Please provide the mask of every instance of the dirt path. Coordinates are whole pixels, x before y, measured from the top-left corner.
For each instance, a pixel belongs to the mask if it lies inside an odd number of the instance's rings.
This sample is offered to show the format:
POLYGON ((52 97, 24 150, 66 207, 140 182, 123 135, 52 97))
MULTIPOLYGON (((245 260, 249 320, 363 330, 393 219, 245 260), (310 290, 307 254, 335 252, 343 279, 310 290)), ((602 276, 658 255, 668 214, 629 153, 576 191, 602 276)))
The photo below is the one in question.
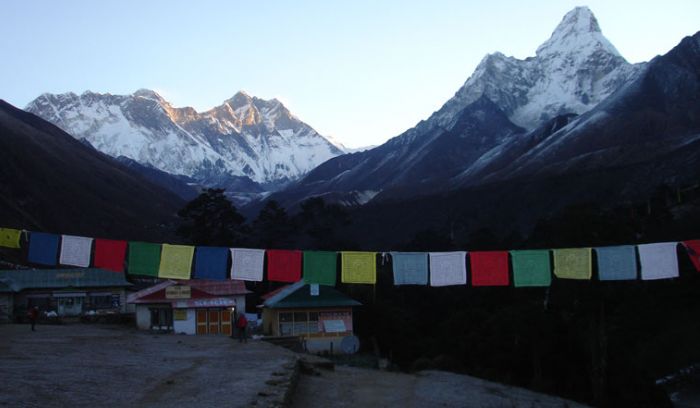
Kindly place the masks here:
POLYGON ((297 358, 291 351, 253 340, 243 345, 226 337, 209 336, 155 335, 119 326, 89 325, 74 324, 62 326, 37 326, 37 332, 30 332, 28 325, 0 325, 0 407, 89 407, 98 406, 121 407, 147 407, 210 406, 241 407, 249 405, 272 375, 297 358))
POLYGON ((525 408, 542 407, 560 408, 567 407, 572 408, 585 406, 570 401, 514 387, 510 387, 462 375, 436 371, 427 371, 414 375, 338 366, 335 371, 320 370, 320 376, 302 375, 293 398, 293 408, 338 407, 443 407, 525 408))

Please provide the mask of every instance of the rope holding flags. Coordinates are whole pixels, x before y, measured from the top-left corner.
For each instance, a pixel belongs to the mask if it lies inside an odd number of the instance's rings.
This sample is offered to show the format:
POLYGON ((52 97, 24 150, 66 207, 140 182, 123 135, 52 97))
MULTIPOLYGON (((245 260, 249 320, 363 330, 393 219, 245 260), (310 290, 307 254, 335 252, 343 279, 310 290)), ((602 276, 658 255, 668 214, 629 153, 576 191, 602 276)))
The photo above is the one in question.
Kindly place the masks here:
MULTIPOLYGON (((263 280, 292 283, 302 280, 307 283, 335 286, 339 264, 341 280, 344 284, 377 284, 377 252, 341 251, 313 251, 235 248, 178 245, 116 240, 28 231, 27 259, 30 263, 49 266, 66 265, 84 267, 91 266, 131 275, 171 279, 235 279, 259 282, 263 280)), ((501 251, 407 252, 381 252, 382 266, 390 262, 394 286, 415 285, 436 287, 461 285, 484 286, 544 287, 551 286, 552 279, 581 280, 617 281, 671 279, 679 277, 677 242, 656 243, 588 248, 571 248, 501 251)), ((0 248, 21 249, 23 230, 0 228, 0 248)), ((700 240, 687 240, 681 242, 694 268, 700 272, 700 240)))

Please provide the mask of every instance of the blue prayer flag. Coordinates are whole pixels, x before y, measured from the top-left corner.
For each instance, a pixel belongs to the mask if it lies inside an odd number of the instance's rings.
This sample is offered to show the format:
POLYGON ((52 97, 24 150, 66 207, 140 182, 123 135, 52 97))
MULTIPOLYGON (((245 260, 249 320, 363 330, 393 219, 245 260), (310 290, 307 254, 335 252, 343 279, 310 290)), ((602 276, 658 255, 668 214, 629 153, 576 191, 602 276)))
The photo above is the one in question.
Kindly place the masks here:
POLYGON ((394 285, 428 285, 428 253, 391 252, 393 267, 394 285))
POLYGON ((633 280, 637 279, 637 264, 635 246, 612 246, 610 247, 603 247, 595 248, 597 259, 599 280, 603 281, 618 280, 633 280))
POLYGON ((53 266, 57 265, 57 257, 58 253, 60 236, 55 234, 51 234, 38 232, 31 232, 30 237, 28 256, 28 260, 32 263, 53 266))
POLYGON ((211 247, 196 247, 195 261, 194 278, 201 279, 206 279, 223 280, 227 279, 229 248, 211 247))

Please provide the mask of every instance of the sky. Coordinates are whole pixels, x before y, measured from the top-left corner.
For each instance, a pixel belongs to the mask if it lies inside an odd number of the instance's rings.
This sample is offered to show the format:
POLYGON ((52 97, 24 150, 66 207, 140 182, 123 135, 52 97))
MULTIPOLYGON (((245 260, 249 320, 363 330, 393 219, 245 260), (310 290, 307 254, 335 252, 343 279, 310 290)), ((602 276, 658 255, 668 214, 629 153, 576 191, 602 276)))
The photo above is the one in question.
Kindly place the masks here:
POLYGON ((349 147, 378 145, 427 118, 459 89, 486 54, 498 51, 519 58, 533 56, 538 45, 547 40, 566 12, 585 4, 595 13, 603 33, 629 62, 643 62, 668 51, 684 37, 700 30, 700 1, 694 0, 590 0, 586 2, 563 0, 518 0, 344 1, 261 1, 100 0, 25 0, 3 2, 0 14, 0 98, 20 108, 44 92, 56 93, 93 91, 102 93, 129 94, 141 88, 154 89, 176 107, 192 106, 200 112, 217 106, 240 90, 264 99, 278 98, 292 113, 325 136, 330 136, 349 147))

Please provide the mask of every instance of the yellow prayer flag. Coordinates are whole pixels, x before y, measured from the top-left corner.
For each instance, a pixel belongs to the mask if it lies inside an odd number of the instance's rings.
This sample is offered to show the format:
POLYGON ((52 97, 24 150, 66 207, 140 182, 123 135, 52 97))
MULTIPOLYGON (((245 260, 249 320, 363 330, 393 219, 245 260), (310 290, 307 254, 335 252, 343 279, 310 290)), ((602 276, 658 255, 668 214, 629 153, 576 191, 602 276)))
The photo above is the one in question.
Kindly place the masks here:
POLYGON ((341 252, 342 265, 341 280, 344 283, 363 283, 372 284, 376 283, 376 252, 341 252))
POLYGON ((0 228, 0 247, 15 248, 20 248, 20 243, 21 231, 19 230, 7 228, 0 228))
POLYGON ((175 245, 163 244, 162 249, 158 277, 162 278, 185 279, 190 279, 190 274, 194 251, 195 247, 191 246, 175 245))
POLYGON ((554 256, 554 275, 559 278, 564 279, 590 280, 592 275, 592 252, 591 248, 572 248, 570 249, 557 249, 553 250, 554 256))

